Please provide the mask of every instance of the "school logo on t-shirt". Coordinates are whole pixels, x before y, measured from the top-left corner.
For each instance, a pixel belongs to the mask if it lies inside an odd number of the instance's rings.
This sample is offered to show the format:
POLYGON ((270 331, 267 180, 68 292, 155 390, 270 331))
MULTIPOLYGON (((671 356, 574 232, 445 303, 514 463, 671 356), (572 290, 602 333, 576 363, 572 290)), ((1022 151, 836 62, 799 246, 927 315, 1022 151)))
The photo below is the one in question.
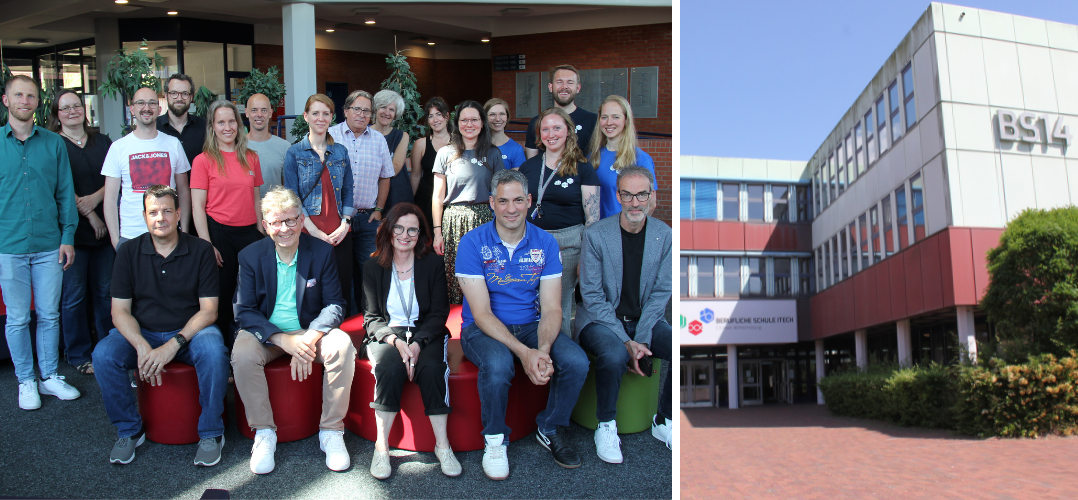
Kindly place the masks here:
POLYGON ((151 186, 157 184, 170 185, 172 170, 169 152, 146 152, 129 155, 129 169, 131 181, 131 188, 134 193, 143 193, 151 186))
POLYGON ((530 252, 532 262, 541 267, 544 263, 544 254, 542 249, 532 249, 530 252))

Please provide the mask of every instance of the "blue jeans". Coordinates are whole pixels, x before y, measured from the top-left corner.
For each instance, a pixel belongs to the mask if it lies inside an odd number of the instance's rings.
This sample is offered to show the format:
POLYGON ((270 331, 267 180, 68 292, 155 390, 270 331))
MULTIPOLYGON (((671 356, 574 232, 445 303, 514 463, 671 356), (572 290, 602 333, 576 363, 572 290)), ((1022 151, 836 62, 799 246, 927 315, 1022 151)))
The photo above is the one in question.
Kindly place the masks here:
MULTIPOLYGON (((465 356, 479 368, 478 386, 484 435, 510 434, 511 430, 505 423, 506 410, 511 382, 515 374, 514 356, 507 346, 482 332, 474 322, 462 331, 461 342, 465 356)), ((589 362, 585 353, 567 334, 560 333, 553 344, 550 353, 554 366, 554 374, 549 382, 550 388, 547 406, 536 418, 539 431, 548 435, 555 434, 558 426, 568 426, 571 414, 588 373, 589 362)), ((506 326, 516 339, 530 348, 538 348, 538 322, 529 324, 506 326)))
MULTIPOLYGON (((367 222, 372 213, 368 212, 355 214, 352 220, 352 247, 354 258, 354 262, 352 270, 353 275, 352 284, 354 288, 355 305, 361 315, 365 310, 365 299, 363 289, 363 272, 365 263, 376 249, 375 240, 376 232, 382 220, 367 222)), ((341 289, 347 303, 352 304, 348 297, 350 291, 341 289)), ((346 317, 351 315, 351 311, 346 311, 346 317)))
POLYGON ((35 380, 33 369, 34 361, 29 330, 31 298, 37 315, 37 339, 38 365, 42 378, 48 378, 56 374, 59 354, 59 304, 63 272, 62 266, 58 261, 59 249, 50 251, 24 254, 0 254, 0 288, 6 308, 6 338, 18 380, 22 382, 35 380))
MULTIPOLYGON (((589 323, 580 332, 579 341, 584 350, 596 357, 596 379, 597 407, 596 416, 599 422, 614 420, 622 376, 626 373, 630 357, 625 345, 617 335, 606 326, 596 323, 589 323)), ((667 361, 671 361, 672 349, 671 325, 664 321, 658 321, 653 328, 651 343, 649 347, 654 357, 667 361)), ((671 392, 672 382, 668 375, 665 385, 661 387, 659 397, 659 414, 669 420, 672 408, 671 392)), ((635 339, 637 321, 621 321, 629 338, 635 339)))
MULTIPOLYGON (((194 366, 197 374, 199 390, 199 403, 202 409, 197 428, 200 439, 221 436, 224 432, 223 412, 230 368, 230 360, 220 331, 216 325, 211 325, 196 333, 189 343, 188 348, 177 354, 174 360, 194 366)), ((106 411, 111 421, 117 428, 119 438, 134 436, 139 433, 142 425, 128 375, 129 370, 137 368, 137 351, 115 327, 107 337, 100 341, 93 352, 94 374, 101 388, 106 411)), ((153 332, 142 329, 141 334, 153 349, 171 340, 180 331, 164 332, 153 332)))
POLYGON ((90 360, 93 345, 87 315, 87 302, 91 302, 93 307, 93 317, 99 341, 112 329, 110 288, 115 251, 109 242, 98 246, 75 246, 76 257, 73 265, 63 272, 63 282, 61 302, 61 322, 67 362, 78 366, 90 360))

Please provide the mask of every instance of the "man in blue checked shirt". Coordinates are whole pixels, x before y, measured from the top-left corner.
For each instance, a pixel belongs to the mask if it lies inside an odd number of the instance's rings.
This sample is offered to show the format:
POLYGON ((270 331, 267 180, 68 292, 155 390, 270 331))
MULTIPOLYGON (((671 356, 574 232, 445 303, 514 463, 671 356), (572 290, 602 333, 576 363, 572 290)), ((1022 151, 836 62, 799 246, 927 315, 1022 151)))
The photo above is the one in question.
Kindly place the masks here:
POLYGON ((77 399, 81 393, 57 375, 59 332, 59 306, 63 271, 71 265, 75 256, 73 244, 78 218, 71 169, 66 148, 60 136, 34 125, 34 115, 39 102, 40 89, 34 79, 17 74, 6 86, 2 99, 9 112, 8 123, 0 129, 0 230, 5 236, 0 242, 0 283, 7 315, 6 338, 19 383, 19 404, 21 409, 32 410, 41 407, 40 394, 53 395, 62 400, 77 399), (40 382, 34 377, 34 360, 29 333, 31 298, 37 314, 37 342, 40 382))
POLYGON ((582 459, 557 432, 558 426, 568 426, 570 416, 588 371, 589 363, 584 351, 565 332, 561 332, 561 263, 558 243, 553 237, 525 220, 531 201, 525 176, 516 170, 501 170, 493 175, 490 200, 496 219, 465 234, 459 245, 456 260, 456 273, 465 297, 462 313, 462 347, 467 358, 479 367, 478 386, 482 408, 483 432, 486 442, 482 468, 490 479, 501 480, 509 476, 505 441, 511 430, 506 426, 505 417, 510 384, 514 373, 514 357, 519 358, 531 382, 537 385, 551 384, 547 408, 537 416, 537 440, 550 451, 558 464, 567 468, 578 468, 582 459))

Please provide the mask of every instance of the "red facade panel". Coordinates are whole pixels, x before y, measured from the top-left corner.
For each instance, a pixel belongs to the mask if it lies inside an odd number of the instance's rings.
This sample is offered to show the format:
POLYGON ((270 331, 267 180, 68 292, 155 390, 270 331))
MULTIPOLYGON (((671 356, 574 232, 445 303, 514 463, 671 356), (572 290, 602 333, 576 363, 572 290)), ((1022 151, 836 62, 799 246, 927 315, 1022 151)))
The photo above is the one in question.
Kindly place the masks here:
POLYGON ((856 325, 865 325, 870 321, 864 299, 867 287, 868 287, 867 276, 866 272, 861 272, 853 277, 852 282, 855 297, 856 311, 854 315, 856 325))
POLYGON ((683 250, 696 250, 693 237, 694 227, 694 221, 688 220, 680 220, 681 231, 680 240, 680 248, 683 250))
POLYGON ((921 278, 924 301, 923 307, 925 311, 937 310, 944 307, 942 284, 939 243, 947 234, 941 234, 936 237, 925 240, 921 246, 921 278))
POLYGON ((769 244, 775 225, 763 223, 744 223, 744 230, 745 237, 744 241, 745 249, 751 251, 763 251, 768 249, 769 244))
POLYGON ((691 235, 695 250, 720 250, 718 221, 704 220, 693 221, 692 228, 694 234, 691 235))
POLYGON ((891 301, 891 308, 892 318, 903 318, 908 316, 906 302, 904 271, 904 260, 900 258, 892 258, 885 262, 886 264, 890 283, 889 294, 891 301))
POLYGON ((940 267, 943 303, 948 306, 954 305, 954 282, 952 274, 953 268, 952 245, 951 240, 960 236, 965 231, 959 230, 943 232, 938 239, 938 250, 940 257, 940 267))
POLYGON ((717 222, 718 230, 718 249, 726 251, 742 251, 746 250, 745 244, 744 223, 738 222, 721 222, 717 222))
POLYGON ((901 253, 903 260, 904 274, 907 308, 907 314, 910 315, 918 314, 924 311, 924 306, 923 293, 921 281, 921 250, 923 243, 910 247, 901 253))
POLYGON ((949 275, 953 284, 954 296, 952 303, 956 305, 976 305, 980 298, 975 285, 975 266, 971 235, 971 230, 964 228, 954 228, 950 233, 950 262, 951 266, 950 273, 944 273, 945 280, 949 275))
POLYGON ((867 323, 862 323, 862 327, 878 323, 879 321, 879 310, 877 302, 878 276, 880 270, 884 268, 881 264, 877 264, 861 273, 866 275, 864 293, 859 295, 860 301, 866 310, 867 323))
POLYGON ((999 240, 1003 230, 1001 229, 987 229, 974 228, 970 230, 971 232, 971 241, 974 269, 974 278, 976 289, 976 297, 978 301, 983 298, 989 282, 989 277, 987 267, 987 253, 990 249, 999 245, 999 240))
POLYGON ((890 292, 891 288, 891 284, 889 269, 889 260, 898 260, 896 259, 889 259, 876 266, 876 284, 872 287, 876 290, 877 298, 876 302, 878 309, 878 319, 877 323, 891 321, 894 317, 892 313, 890 292))

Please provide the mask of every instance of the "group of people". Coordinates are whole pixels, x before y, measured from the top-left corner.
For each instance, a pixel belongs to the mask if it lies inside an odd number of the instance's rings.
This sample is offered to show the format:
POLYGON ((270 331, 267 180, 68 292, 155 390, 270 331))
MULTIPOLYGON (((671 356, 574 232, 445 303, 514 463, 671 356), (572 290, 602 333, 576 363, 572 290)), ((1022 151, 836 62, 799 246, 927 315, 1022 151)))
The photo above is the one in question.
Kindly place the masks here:
MULTIPOLYGON (((370 471, 381 480, 391 475, 388 441, 405 381, 417 382, 436 438, 435 454, 445 475, 461 474, 446 431, 449 412, 446 321, 451 303, 462 303, 462 349, 477 367, 485 443, 482 469, 492 480, 508 477, 506 406, 516 358, 533 384, 551 386, 547 408, 537 416, 537 439, 563 467, 579 467, 582 458, 561 436, 589 369, 588 353, 595 357, 599 426, 594 436, 598 457, 613 464, 623 460, 614 416, 621 377, 627 371, 650 377, 650 357, 671 360, 671 326, 663 317, 671 296, 671 230, 650 214, 656 200, 654 164, 637 145, 630 104, 618 95, 605 99, 598 115, 574 106, 580 87, 578 71, 565 64, 550 70, 555 105, 531 121, 523 148, 505 134, 510 108, 502 99, 460 102, 451 118, 448 105, 437 96, 426 103, 427 136, 415 142, 408 173, 408 134, 392 126, 405 104, 397 93, 355 91, 345 99, 344 121, 332 127, 334 103, 323 94, 311 95, 302 112, 310 131, 292 146, 268 132, 273 109, 268 97, 257 93, 246 102, 247 133, 237 107, 226 100, 212 103, 204 120, 189 113, 193 81, 180 73, 166 80, 167 113, 161 114, 156 90, 142 87, 129 98, 134 131, 114 142, 90 128, 79 95, 62 91, 52 104, 54 134, 32 124, 40 89, 32 79, 16 75, 3 90, 10 122, 0 129, 0 207, 9 237, 0 243, 0 282, 7 311, 7 338, 18 378, 20 407, 36 410, 42 394, 73 400, 81 394, 57 373, 61 318, 67 361, 99 381, 107 414, 119 431, 109 461, 128 464, 146 438, 128 374, 133 371, 144 384, 159 385, 164 368, 173 359, 196 367, 201 407, 195 465, 218 464, 224 444, 223 403, 231 373, 255 435, 250 467, 257 474, 272 472, 277 439, 264 366, 287 353, 294 380, 311 377, 314 362, 324 365, 319 443, 329 469, 342 472, 352 464, 342 437, 357 354, 370 358, 377 387, 373 398, 378 434, 370 471), (363 314, 367 338, 358 346, 339 328, 354 304, 363 314), (38 379, 34 374, 28 327, 31 297, 38 317, 38 379), (94 327, 102 338, 93 349, 87 303, 93 306, 94 327)), ((652 435, 671 446, 671 391, 668 377, 652 427, 652 435)))

